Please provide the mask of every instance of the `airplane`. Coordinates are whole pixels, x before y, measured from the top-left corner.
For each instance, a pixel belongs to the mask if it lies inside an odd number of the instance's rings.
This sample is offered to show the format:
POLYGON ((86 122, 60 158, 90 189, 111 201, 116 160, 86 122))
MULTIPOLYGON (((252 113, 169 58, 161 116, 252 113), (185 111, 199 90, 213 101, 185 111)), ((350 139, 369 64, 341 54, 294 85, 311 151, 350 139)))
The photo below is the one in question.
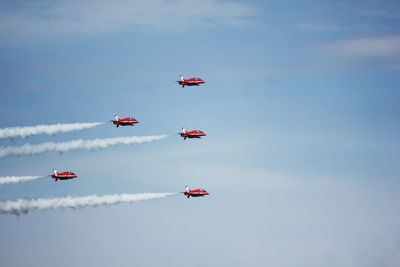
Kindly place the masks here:
POLYGON ((57 182, 59 180, 67 180, 77 178, 78 176, 72 172, 69 171, 59 172, 55 169, 53 169, 53 174, 48 176, 51 176, 57 182))
POLYGON ((199 86, 201 84, 205 83, 205 81, 199 78, 194 77, 186 79, 185 79, 183 75, 180 75, 180 79, 181 80, 177 81, 182 87, 183 89, 186 86, 199 86))
POLYGON ((187 186, 185 186, 186 191, 184 192, 182 192, 188 199, 190 196, 195 197, 203 197, 210 194, 205 190, 203 189, 191 189, 187 186))
POLYGON ((111 120, 116 127, 123 126, 135 126, 133 125, 139 123, 139 121, 131 117, 122 118, 121 120, 118 115, 114 115, 114 120, 111 120))
POLYGON ((202 132, 204 131, 196 130, 192 130, 188 131, 184 128, 182 128, 182 132, 178 134, 186 140, 186 138, 190 138, 188 139, 195 138, 201 138, 202 136, 206 136, 206 133, 202 132))

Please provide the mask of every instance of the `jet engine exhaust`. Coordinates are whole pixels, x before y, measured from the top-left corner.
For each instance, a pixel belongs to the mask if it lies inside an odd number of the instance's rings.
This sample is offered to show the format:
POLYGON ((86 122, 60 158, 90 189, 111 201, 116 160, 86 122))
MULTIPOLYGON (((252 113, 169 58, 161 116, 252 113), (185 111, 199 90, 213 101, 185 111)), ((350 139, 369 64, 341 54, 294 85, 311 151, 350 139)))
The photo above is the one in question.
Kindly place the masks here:
POLYGON ((79 150, 99 150, 108 148, 113 146, 120 145, 129 145, 147 143, 160 140, 166 138, 168 135, 153 135, 149 136, 140 136, 122 137, 99 139, 85 140, 79 139, 66 142, 49 142, 38 144, 32 144, 34 145, 28 143, 21 146, 16 146, 0 147, 0 159, 11 156, 29 156, 41 154, 58 152, 61 153, 69 152, 79 150))
POLYGON ((99 195, 92 195, 80 197, 73 197, 71 196, 55 198, 22 199, 18 199, 13 201, 6 200, 0 202, 0 214, 12 214, 17 215, 26 214, 32 211, 38 211, 62 209, 78 209, 87 207, 108 206, 123 203, 132 203, 141 201, 161 199, 170 196, 176 195, 179 193, 142 193, 140 194, 118 194, 98 196, 99 195))
POLYGON ((102 122, 94 122, 92 123, 78 123, 60 124, 60 123, 49 125, 42 125, 23 127, 12 127, 0 129, 0 139, 4 139, 8 138, 12 139, 17 138, 24 138, 36 135, 52 135, 60 133, 66 133, 76 131, 93 128, 97 127, 106 123, 102 122))

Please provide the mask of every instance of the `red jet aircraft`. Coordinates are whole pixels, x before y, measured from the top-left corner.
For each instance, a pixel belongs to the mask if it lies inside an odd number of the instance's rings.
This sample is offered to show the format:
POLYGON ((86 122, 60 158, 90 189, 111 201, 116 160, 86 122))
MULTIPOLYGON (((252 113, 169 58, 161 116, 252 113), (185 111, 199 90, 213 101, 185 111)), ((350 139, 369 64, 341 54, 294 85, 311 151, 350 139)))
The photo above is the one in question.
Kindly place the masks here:
POLYGON ((133 125, 139 123, 139 121, 131 117, 128 117, 120 119, 118 115, 115 115, 114 118, 115 119, 110 121, 117 127, 122 126, 135 126, 133 125))
POLYGON ((192 130, 188 131, 184 128, 182 128, 182 132, 181 133, 177 133, 185 140, 186 140, 186 138, 192 139, 190 138, 201 138, 202 136, 206 136, 206 133, 203 132, 199 130, 192 130))
POLYGON ((199 86, 201 84, 205 83, 205 81, 199 78, 194 77, 186 79, 182 76, 184 75, 180 75, 180 81, 176 81, 182 86, 183 89, 186 86, 199 86))
POLYGON ((55 169, 53 169, 53 174, 49 176, 51 176, 57 182, 59 180, 67 180, 77 178, 78 176, 72 172, 69 171, 59 172, 55 169))
POLYGON ((205 190, 203 189, 191 189, 187 186, 185 186, 186 191, 184 192, 182 192, 188 199, 190 196, 195 197, 203 197, 210 194, 205 190))

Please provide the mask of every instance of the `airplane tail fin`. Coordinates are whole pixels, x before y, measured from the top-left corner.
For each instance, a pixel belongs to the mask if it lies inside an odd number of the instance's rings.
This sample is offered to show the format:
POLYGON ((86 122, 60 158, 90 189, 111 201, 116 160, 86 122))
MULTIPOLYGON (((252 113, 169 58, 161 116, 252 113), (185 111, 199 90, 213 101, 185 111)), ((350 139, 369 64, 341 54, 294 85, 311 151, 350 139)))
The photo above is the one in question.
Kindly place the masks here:
POLYGON ((191 190, 186 184, 185 189, 188 194, 191 190))
POLYGON ((182 131, 181 135, 184 139, 185 141, 187 137, 187 134, 186 136, 187 130, 183 127, 182 126, 182 131))
POLYGON ((57 175, 58 171, 54 168, 53 169, 53 174, 56 175, 57 175))
POLYGON ((185 80, 183 75, 180 75, 180 82, 182 83, 179 83, 183 86, 181 87, 184 88, 186 84, 185 85, 185 80))

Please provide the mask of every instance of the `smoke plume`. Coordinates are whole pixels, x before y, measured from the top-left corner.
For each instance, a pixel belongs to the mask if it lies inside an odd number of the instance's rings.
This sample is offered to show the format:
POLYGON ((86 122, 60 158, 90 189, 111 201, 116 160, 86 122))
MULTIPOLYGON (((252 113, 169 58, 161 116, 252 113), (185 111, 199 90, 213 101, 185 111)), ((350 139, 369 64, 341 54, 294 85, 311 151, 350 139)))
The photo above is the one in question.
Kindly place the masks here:
POLYGON ((8 176, 4 177, 0 177, 0 185, 4 185, 11 184, 19 183, 36 180, 42 178, 47 177, 45 176, 8 176))
POLYGON ((92 128, 105 124, 104 122, 95 122, 91 123, 76 123, 64 124, 44 125, 40 125, 28 127, 12 127, 8 128, 0 129, 0 139, 11 138, 11 139, 16 138, 23 138, 35 135, 39 135, 43 134, 47 135, 51 135, 59 133, 64 133, 92 128))
POLYGON ((127 145, 147 143, 160 140, 166 138, 168 135, 158 135, 154 136, 142 136, 122 137, 101 139, 85 140, 80 139, 67 142, 49 142, 38 144, 30 145, 32 144, 25 144, 21 146, 14 146, 0 147, 0 159, 10 156, 21 156, 34 155, 54 152, 58 152, 62 153, 67 152, 78 150, 92 150, 105 149, 117 145, 127 145))
POLYGON ((12 214, 16 215, 25 214, 31 211, 37 210, 41 211, 45 210, 66 209, 64 208, 76 209, 104 205, 113 205, 121 203, 131 203, 141 201, 159 199, 179 194, 177 193, 144 193, 140 194, 122 194, 106 195, 102 196, 92 195, 81 197, 70 197, 72 196, 56 198, 20 199, 13 201, 0 201, 0 214, 12 214))

